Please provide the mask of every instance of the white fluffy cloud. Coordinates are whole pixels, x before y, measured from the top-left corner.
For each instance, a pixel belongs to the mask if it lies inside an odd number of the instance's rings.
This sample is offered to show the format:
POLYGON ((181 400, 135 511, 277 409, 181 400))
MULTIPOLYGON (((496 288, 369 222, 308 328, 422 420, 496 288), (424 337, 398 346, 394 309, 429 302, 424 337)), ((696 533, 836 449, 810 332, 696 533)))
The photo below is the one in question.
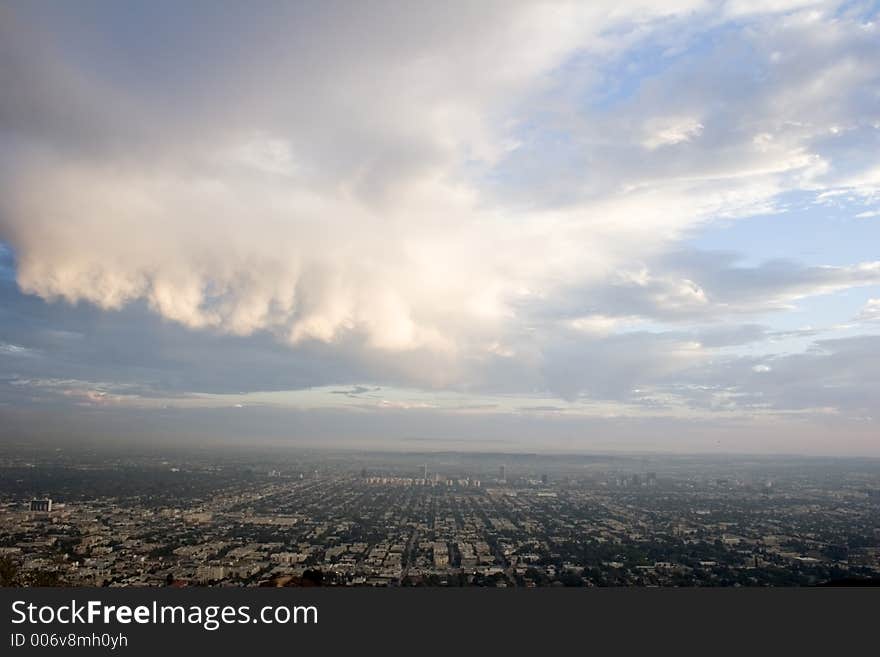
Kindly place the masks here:
MULTIPOLYGON (((17 284, 27 293, 115 310, 141 299, 163 317, 194 329, 245 335, 266 331, 294 345, 315 341, 352 347, 365 359, 393 358, 416 383, 476 385, 488 377, 483 364, 507 358, 548 371, 565 370, 565 344, 578 354, 577 340, 534 323, 572 289, 589 290, 595 302, 588 312, 557 317, 588 333, 608 333, 619 318, 655 317, 719 306, 706 292, 714 283, 640 265, 659 261, 683 234, 707 222, 772 209, 779 194, 792 190, 872 192, 878 161, 848 147, 847 134, 878 141, 876 24, 816 3, 695 3, 462 3, 326 6, 311 10, 290 7, 273 16, 241 16, 229 8, 189 19, 206 23, 196 36, 163 20, 136 34, 131 21, 89 29, 63 13, 51 22, 25 3, 5 9, 1 28, 4 55, 0 171, 0 237, 15 247, 17 284), (659 69, 639 76, 636 91, 602 104, 610 75, 640 51, 661 52, 659 69), (651 296, 618 309, 611 295, 623 286, 651 296), (678 58, 675 48, 705 47, 706 57, 678 58), (435 367, 417 367, 408 358, 433 353, 435 367), (713 46, 696 43, 701 30, 719 34, 713 46), (741 68, 724 68, 746 52, 741 68)), ((876 281, 875 264, 837 268, 774 295, 745 280, 756 311, 801 294, 876 281)), ((647 350, 663 372, 705 357, 686 341, 647 350)), ((608 368, 628 361, 626 343, 615 344, 617 359, 608 368)), ((594 383, 568 378, 563 394, 594 383)))

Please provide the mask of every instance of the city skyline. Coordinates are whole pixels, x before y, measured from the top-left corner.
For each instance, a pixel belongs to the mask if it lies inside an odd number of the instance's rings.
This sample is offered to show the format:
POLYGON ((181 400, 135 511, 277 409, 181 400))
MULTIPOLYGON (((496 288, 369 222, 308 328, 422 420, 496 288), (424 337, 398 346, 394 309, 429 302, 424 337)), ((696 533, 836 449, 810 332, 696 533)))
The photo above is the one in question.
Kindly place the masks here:
POLYGON ((364 449, 598 453, 626 451, 880 456, 880 29, 876 2, 771 2, 681 0, 674 3, 624 2, 335 3, 211 3, 5 2, 0 14, 0 361, 0 441, 6 444, 79 442, 317 446, 364 449))

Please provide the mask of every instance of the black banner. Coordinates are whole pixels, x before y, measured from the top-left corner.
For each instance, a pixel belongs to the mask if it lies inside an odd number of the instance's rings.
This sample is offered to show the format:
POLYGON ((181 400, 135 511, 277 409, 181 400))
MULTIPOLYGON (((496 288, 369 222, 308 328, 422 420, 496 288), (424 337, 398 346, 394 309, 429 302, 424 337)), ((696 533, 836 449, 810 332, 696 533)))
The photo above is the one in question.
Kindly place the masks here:
POLYGON ((133 655, 181 654, 196 650, 223 654, 250 651, 318 652, 334 654, 367 650, 372 654, 409 654, 440 650, 452 655, 510 652, 613 649, 628 654, 637 650, 673 650, 686 655, 735 648, 763 655, 773 646, 787 654, 820 649, 837 653, 876 640, 876 614, 880 604, 880 589, 674 590, 600 590, 358 589, 281 588, 276 589, 1 589, 4 654, 91 652, 133 655))

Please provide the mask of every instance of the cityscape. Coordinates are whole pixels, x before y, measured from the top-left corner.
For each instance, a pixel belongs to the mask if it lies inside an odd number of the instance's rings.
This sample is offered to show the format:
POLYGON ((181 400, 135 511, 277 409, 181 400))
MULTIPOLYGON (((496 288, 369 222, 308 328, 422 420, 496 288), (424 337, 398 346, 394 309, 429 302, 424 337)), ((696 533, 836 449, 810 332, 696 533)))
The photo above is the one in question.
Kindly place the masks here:
POLYGON ((634 455, 561 455, 439 452, 412 453, 299 450, 150 450, 33 448, 4 448, 0 467, 0 584, 22 586, 218 586, 251 587, 314 586, 651 587, 875 585, 880 581, 880 460, 785 457, 634 455))
POLYGON ((0 597, 4 650, 102 648, 137 655, 286 651, 356 655, 377 644, 384 656, 432 648, 467 654, 562 654, 573 644, 621 655, 708 651, 848 654, 875 643, 880 546, 880 0, 476 0, 102 1, 0 0, 0 597))

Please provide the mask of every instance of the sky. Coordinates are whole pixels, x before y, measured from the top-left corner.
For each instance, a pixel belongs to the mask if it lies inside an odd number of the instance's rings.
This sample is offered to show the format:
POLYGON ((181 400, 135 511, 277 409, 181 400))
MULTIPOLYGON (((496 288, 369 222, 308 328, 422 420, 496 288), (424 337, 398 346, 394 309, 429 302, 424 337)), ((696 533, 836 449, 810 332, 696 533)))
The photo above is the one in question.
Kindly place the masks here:
POLYGON ((478 2, 145 2, 6 0, 0 11, 0 442, 103 440, 120 443, 273 444, 375 448, 756 453, 880 456, 880 13, 877 2, 750 1, 478 2))

